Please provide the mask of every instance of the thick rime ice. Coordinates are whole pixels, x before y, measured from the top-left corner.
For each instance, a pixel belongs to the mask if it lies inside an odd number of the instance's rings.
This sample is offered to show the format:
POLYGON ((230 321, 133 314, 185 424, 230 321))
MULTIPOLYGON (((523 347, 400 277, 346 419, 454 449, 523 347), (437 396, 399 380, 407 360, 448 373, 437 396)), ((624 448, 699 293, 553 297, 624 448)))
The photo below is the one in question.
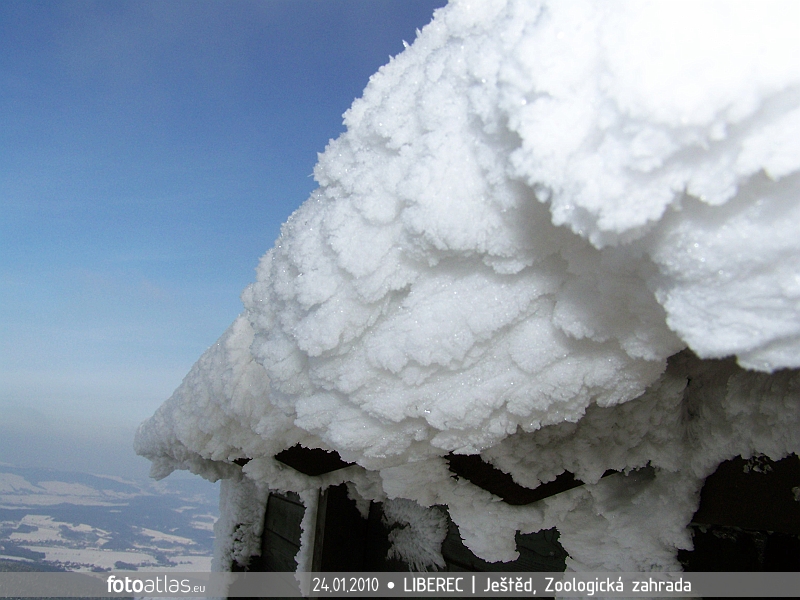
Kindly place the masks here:
POLYGON ((231 571, 232 562, 242 566, 247 565, 251 556, 260 554, 264 515, 264 508, 268 494, 267 490, 257 485, 251 480, 239 474, 222 481, 220 495, 220 518, 214 525, 215 549, 212 565, 214 571, 231 571))
POLYGON ((445 515, 436 508, 424 508, 415 502, 400 498, 384 502, 384 523, 389 526, 398 526, 389 533, 390 548, 388 557, 403 560, 413 571, 424 571, 446 567, 445 562, 440 550, 447 533, 447 521, 445 515))
MULTIPOLYGON (((211 477, 232 477, 235 458, 251 458, 243 473, 264 486, 301 492, 347 480, 362 499, 406 498, 423 506, 446 505, 470 549, 489 561, 515 558, 514 534, 557 526, 572 569, 676 569, 675 549, 692 545, 687 529, 704 478, 724 459, 763 453, 775 458, 800 450, 797 371, 800 366, 800 100, 800 3, 460 1, 441 8, 412 45, 380 70, 345 115, 346 132, 328 145, 314 172, 320 187, 284 226, 280 238, 259 264, 256 281, 243 294, 244 312, 137 435, 137 451, 153 460, 156 476, 184 467, 211 477), (451 452, 481 455, 529 488, 569 470, 590 485, 526 507, 509 506, 471 484, 453 479, 442 456, 451 452), (271 457, 297 444, 333 450, 357 465, 314 479, 286 469, 271 457), (629 473, 598 480, 607 468, 629 473)), ((438 565, 430 548, 408 555, 420 565, 438 565)), ((395 552, 402 557, 413 541, 395 539, 395 552)))

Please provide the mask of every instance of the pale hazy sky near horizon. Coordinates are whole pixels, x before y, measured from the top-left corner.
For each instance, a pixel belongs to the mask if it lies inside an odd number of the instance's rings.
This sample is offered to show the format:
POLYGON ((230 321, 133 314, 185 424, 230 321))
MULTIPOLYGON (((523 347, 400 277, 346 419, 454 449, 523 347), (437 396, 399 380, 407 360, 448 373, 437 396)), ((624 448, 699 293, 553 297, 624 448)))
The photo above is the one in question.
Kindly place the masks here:
POLYGON ((343 130, 341 116, 366 85, 370 75, 411 42, 444 0, 62 0, 56 1, 4 0, 0 5, 0 331, 0 462, 117 473, 120 468, 140 476, 149 466, 130 450, 133 429, 168 397, 201 353, 216 340, 240 311, 239 293, 252 280, 259 257, 273 245, 281 224, 315 187, 311 174, 318 152, 343 130))

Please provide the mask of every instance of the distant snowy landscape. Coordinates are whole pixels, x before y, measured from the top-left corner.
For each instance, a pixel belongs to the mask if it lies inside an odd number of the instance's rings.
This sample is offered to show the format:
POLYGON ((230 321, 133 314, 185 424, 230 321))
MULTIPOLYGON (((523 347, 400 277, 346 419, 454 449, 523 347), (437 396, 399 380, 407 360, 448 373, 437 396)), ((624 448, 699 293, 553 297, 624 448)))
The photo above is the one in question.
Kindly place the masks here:
POLYGON ((164 482, 131 481, 120 478, 42 469, 20 468, 0 465, 0 570, 66 570, 71 571, 148 570, 210 571, 214 527, 218 511, 217 504, 218 486, 202 481, 177 477, 164 482))

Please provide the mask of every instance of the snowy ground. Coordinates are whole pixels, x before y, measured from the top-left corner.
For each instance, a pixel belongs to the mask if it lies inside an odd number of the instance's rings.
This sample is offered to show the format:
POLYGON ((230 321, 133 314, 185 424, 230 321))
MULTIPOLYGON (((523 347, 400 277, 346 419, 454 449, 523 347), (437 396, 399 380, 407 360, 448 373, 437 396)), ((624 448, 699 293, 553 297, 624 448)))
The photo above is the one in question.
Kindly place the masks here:
POLYGON ((178 481, 157 485, 89 475, 32 469, 0 468, 0 554, 2 558, 30 563, 42 563, 78 571, 145 568, 151 570, 209 571, 211 567, 212 532, 217 513, 217 488, 209 483, 199 486, 193 481, 178 481))

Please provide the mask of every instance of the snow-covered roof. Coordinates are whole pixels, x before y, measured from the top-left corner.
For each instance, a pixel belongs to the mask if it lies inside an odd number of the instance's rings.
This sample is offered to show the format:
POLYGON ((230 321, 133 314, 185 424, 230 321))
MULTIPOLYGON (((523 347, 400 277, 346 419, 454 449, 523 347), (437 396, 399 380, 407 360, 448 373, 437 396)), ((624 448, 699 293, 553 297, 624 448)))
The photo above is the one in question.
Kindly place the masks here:
POLYGON ((211 477, 239 477, 235 459, 250 458, 243 472, 260 485, 296 491, 349 480, 364 498, 409 498, 423 505, 446 504, 470 548, 488 561, 514 557, 514 532, 558 525, 573 568, 674 568, 676 548, 690 544, 686 530, 703 479, 722 459, 761 452, 776 458, 800 450, 798 371, 800 364, 800 162, 800 3, 632 2, 458 0, 440 10, 409 48, 378 71, 345 115, 346 131, 321 154, 314 175, 320 186, 283 227, 279 241, 260 261, 255 282, 243 292, 244 312, 200 359, 173 395, 137 433, 136 451, 152 460, 156 476, 184 467, 211 477), (531 488, 567 470, 592 485, 606 471, 656 467, 654 478, 614 478, 526 507, 510 507, 483 490, 452 478, 444 457, 449 453, 477 454, 531 488), (307 477, 274 461, 275 454, 297 444, 336 451, 353 466, 321 477, 307 477), (601 539, 606 550, 591 554, 601 539))

